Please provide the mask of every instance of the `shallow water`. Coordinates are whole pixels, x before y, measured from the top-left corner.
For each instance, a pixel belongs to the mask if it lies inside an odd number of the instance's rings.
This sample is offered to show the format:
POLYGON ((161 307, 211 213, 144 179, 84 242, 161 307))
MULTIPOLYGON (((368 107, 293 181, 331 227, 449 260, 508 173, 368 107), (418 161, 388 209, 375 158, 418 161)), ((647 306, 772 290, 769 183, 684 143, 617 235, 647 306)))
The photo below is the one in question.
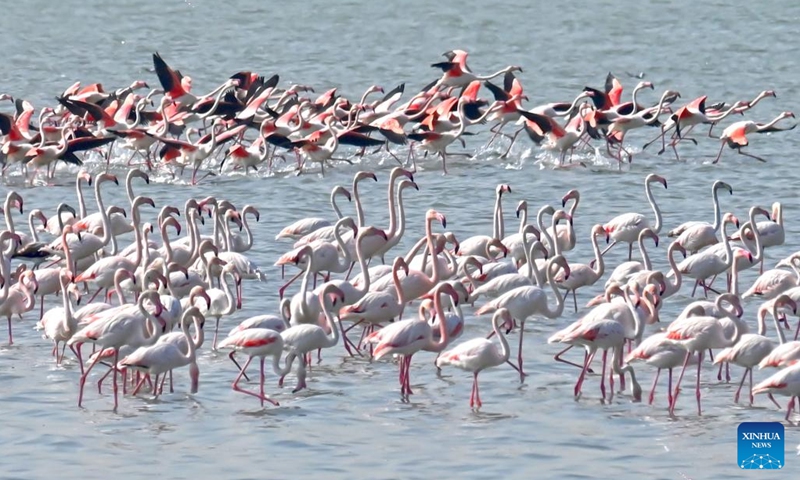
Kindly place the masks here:
MULTIPOLYGON (((544 342, 551 332, 579 317, 568 306, 562 319, 528 321, 524 362, 530 374, 522 386, 511 368, 493 369, 482 374, 483 410, 469 411, 470 374, 448 369, 437 379, 430 354, 419 354, 412 364, 413 395, 409 404, 400 401, 395 364, 345 358, 340 347, 326 353, 309 377, 309 390, 295 396, 269 378, 268 392, 281 402, 281 408, 259 409, 256 400, 229 390, 236 371, 225 358, 202 349, 200 392, 190 397, 185 371, 176 376, 176 393, 157 400, 126 397, 114 414, 110 398, 88 387, 84 410, 75 406, 78 373, 74 362, 55 368, 49 346, 33 329, 35 311, 14 322, 16 344, 0 346, 2 418, 0 467, 5 478, 92 477, 112 471, 127 478, 157 474, 167 477, 284 478, 297 473, 318 477, 423 478, 444 471, 461 478, 593 478, 612 474, 626 478, 746 478, 736 465, 736 426, 743 421, 780 421, 784 415, 760 397, 753 408, 733 405, 732 395, 741 372, 734 367, 732 384, 718 383, 710 366, 704 369, 704 416, 696 416, 690 382, 684 391, 675 421, 667 416, 664 386, 657 394, 655 407, 632 402, 627 394, 618 394, 610 404, 601 404, 597 376, 590 377, 579 402, 571 394, 578 370, 552 361, 556 348, 544 342)), ((49 1, 9 2, 0 18, 4 56, 0 90, 29 99, 39 108, 78 79, 118 87, 140 78, 156 84, 149 54, 158 50, 172 66, 193 77, 196 91, 208 90, 239 69, 281 74, 282 82, 309 83, 320 91, 336 85, 345 95, 358 96, 373 82, 389 88, 405 80, 410 92, 437 77, 429 65, 452 47, 469 50, 472 70, 484 73, 517 63, 526 70, 520 77, 532 104, 570 99, 585 85, 601 86, 609 69, 621 78, 628 94, 637 80, 624 75, 644 71, 657 90, 642 94, 651 103, 664 88, 679 89, 685 101, 707 93, 710 101, 750 99, 766 88, 779 92, 747 114, 749 118, 765 122, 784 110, 798 110, 800 68, 793 44, 800 5, 787 1, 747 5, 681 1, 665 3, 649 1, 626 7, 610 1, 532 6, 527 2, 403 2, 393 6, 372 2, 307 2, 279 7, 249 0, 226 6, 208 0, 156 2, 49 1)), ((588 261, 590 227, 629 210, 649 213, 641 183, 646 173, 657 172, 669 179, 669 189, 654 188, 668 229, 688 219, 711 220, 710 184, 719 178, 732 184, 736 193, 722 198, 723 209, 745 219, 749 206, 784 202, 788 244, 767 251, 768 266, 796 249, 798 199, 791 191, 800 176, 794 166, 799 141, 796 132, 751 137, 751 152, 769 159, 766 165, 726 152, 720 165, 710 165, 719 143, 698 132, 699 146, 681 146, 682 161, 638 150, 654 133, 650 130, 628 136, 636 158, 620 172, 607 160, 584 154, 587 168, 556 172, 547 166, 553 161, 521 140, 509 161, 498 160, 500 146, 485 149, 486 134, 469 139, 468 150, 478 152, 474 159, 452 158, 445 178, 437 161, 424 160, 417 176, 421 191, 405 193, 410 228, 396 252, 405 251, 423 233, 423 211, 432 207, 446 214, 449 228, 461 238, 489 232, 495 184, 508 183, 514 188, 505 205, 507 231, 515 230, 514 203, 526 198, 533 209, 547 203, 557 206, 566 190, 578 187, 584 197, 574 220, 581 243, 567 258, 588 261)), ((253 227, 257 245, 248 253, 268 275, 267 283, 247 282, 243 309, 223 322, 223 332, 253 313, 277 313, 278 270, 271 265, 290 245, 272 240, 283 225, 312 213, 332 217, 326 200, 333 184, 348 184, 357 169, 376 169, 380 183, 362 185, 367 223, 386 227, 385 186, 392 159, 369 158, 361 166, 338 166, 325 176, 278 173, 270 178, 224 174, 193 188, 161 176, 137 191, 152 196, 158 206, 216 193, 240 206, 251 202, 261 210, 262 220, 253 227)), ((27 189, 16 176, 9 180, 25 196, 25 209, 42 208, 52 215, 55 204, 65 198, 74 203, 73 171, 63 170, 55 187, 27 189)), ((786 425, 787 475, 800 470, 794 447, 800 440, 798 427, 786 425)), ((689 300, 686 287, 661 309, 662 323, 672 319, 689 300)), ((486 333, 489 322, 466 309, 468 326, 462 340, 486 333)), ((642 386, 649 387, 653 371, 637 366, 642 386)), ((752 327, 758 302, 747 301, 745 313, 752 327)), ((124 191, 105 188, 109 201, 123 201, 124 191)), ((607 257, 612 267, 625 256, 617 247, 607 257)), ((600 291, 599 286, 579 293, 583 303, 600 291)), ((665 240, 653 260, 665 267, 665 240)), ((748 270, 740 280, 744 290, 756 276, 748 270)))

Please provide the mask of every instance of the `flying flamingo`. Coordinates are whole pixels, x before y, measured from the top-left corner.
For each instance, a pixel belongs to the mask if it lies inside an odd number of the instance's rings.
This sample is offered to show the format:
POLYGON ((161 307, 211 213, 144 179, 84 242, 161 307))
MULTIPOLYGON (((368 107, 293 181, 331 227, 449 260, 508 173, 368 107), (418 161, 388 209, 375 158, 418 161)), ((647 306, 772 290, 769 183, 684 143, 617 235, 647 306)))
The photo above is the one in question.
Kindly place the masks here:
POLYGON ((522 68, 518 66, 509 66, 492 74, 484 76, 480 76, 473 73, 466 63, 467 62, 468 52, 461 50, 454 50, 443 53, 443 56, 447 58, 446 62, 433 63, 430 67, 439 68, 444 72, 441 78, 436 84, 436 86, 453 87, 458 88, 465 87, 474 81, 484 81, 492 79, 508 73, 518 71, 522 73, 522 68))
MULTIPOLYGON (((645 216, 639 213, 625 213, 614 218, 603 226, 609 236, 614 241, 600 254, 603 255, 618 242, 628 243, 629 247, 628 261, 632 260, 632 251, 633 245, 638 239, 641 230, 650 226, 648 221, 645 216)), ((649 174, 645 180, 645 189, 646 197, 654 213, 655 219, 655 225, 651 228, 656 235, 660 232, 662 225, 662 217, 660 208, 656 203, 651 190, 651 184, 657 182, 661 183, 667 189, 667 180, 662 176, 655 174, 649 174)))
POLYGON ((751 121, 741 121, 733 123, 724 129, 720 137, 721 143, 720 149, 716 158, 712 163, 716 164, 720 159, 726 143, 731 148, 736 150, 738 154, 753 158, 762 162, 767 162, 762 158, 745 152, 741 149, 749 145, 746 135, 752 133, 765 133, 791 130, 795 128, 797 123, 787 128, 781 128, 775 127, 776 123, 785 118, 796 118, 792 112, 783 112, 770 122, 764 124, 751 121))
MULTIPOLYGON (((425 321, 416 318, 395 322, 369 335, 366 339, 367 343, 375 344, 373 355, 374 359, 378 360, 387 355, 395 354, 400 356, 400 373, 401 397, 406 398, 413 393, 410 384, 410 365, 413 355, 421 350, 440 352, 445 348, 449 340, 449 333, 445 321, 439 321, 440 335, 439 341, 434 341, 431 326, 425 321)), ((445 317, 441 296, 448 293, 457 303, 458 293, 449 283, 442 283, 437 286, 434 296, 435 309, 439 318, 445 317)))
POLYGON ((500 342, 500 348, 488 339, 478 338, 467 341, 441 354, 435 364, 440 368, 448 364, 473 373, 473 385, 470 400, 470 407, 481 407, 482 403, 480 397, 478 375, 482 370, 502 365, 508 360, 510 352, 509 345, 500 328, 501 324, 505 321, 505 328, 510 330, 513 326, 511 315, 507 309, 501 308, 494 313, 492 320, 494 332, 500 342))

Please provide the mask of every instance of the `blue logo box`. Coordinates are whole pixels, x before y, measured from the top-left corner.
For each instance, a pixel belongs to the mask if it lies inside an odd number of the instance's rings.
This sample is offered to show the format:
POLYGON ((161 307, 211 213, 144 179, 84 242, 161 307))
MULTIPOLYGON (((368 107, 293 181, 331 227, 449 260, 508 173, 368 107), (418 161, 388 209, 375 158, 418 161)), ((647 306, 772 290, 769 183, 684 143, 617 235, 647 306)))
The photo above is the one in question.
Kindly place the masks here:
POLYGON ((779 422, 744 422, 738 426, 738 464, 741 469, 768 470, 783 469, 785 457, 784 425, 779 422))

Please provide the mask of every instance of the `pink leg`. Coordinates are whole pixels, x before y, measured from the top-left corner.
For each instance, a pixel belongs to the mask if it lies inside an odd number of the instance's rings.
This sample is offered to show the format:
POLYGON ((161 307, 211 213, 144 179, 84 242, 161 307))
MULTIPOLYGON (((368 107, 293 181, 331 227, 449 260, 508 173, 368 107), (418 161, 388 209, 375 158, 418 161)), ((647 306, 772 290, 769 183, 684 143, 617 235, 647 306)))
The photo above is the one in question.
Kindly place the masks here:
POLYGON ((752 368, 750 368, 748 373, 749 379, 749 395, 750 405, 752 406, 754 402, 754 396, 752 390, 752 386, 753 382, 752 377, 752 368))
MULTIPOLYGON (((583 366, 573 362, 566 360, 562 359, 561 356, 568 351, 574 347, 570 345, 558 353, 553 357, 556 361, 568 364, 578 368, 583 368, 583 366)), ((595 373, 590 369, 587 371, 590 373, 595 373)), ((585 357, 587 355, 585 352, 585 357)))
POLYGON ((99 361, 101 357, 97 356, 92 362, 86 370, 81 376, 79 382, 79 389, 78 406, 81 407, 82 403, 83 396, 85 383, 88 375, 92 369, 99 361))
POLYGON ((698 354, 698 363, 696 385, 696 394, 698 409, 698 415, 701 415, 701 395, 700 386, 702 363, 704 353, 702 350, 698 354))
POLYGON ((575 397, 578 397, 580 394, 582 386, 588 367, 591 363, 596 353, 596 350, 586 357, 584 366, 579 376, 575 387, 574 392, 575 397))
POLYGON ((690 358, 693 353, 688 351, 687 352, 681 372, 679 375, 673 395, 672 401, 670 402, 669 409, 669 413, 671 416, 674 415, 674 410, 680 390, 680 384, 681 384, 690 358))
POLYGON ((9 345, 13 345, 12 325, 11 324, 11 316, 8 316, 7 320, 8 324, 8 335, 9 345))
POLYGON ((601 393, 603 401, 606 398, 605 379, 607 359, 608 350, 603 350, 602 361, 601 379, 600 386, 601 393))
POLYGON ((119 388, 117 375, 118 371, 116 367, 119 361, 118 357, 119 355, 119 350, 115 349, 114 361, 113 366, 113 383, 114 405, 114 411, 116 411, 118 407, 118 390, 119 388))
POLYGON ((475 393, 477 406, 479 409, 482 405, 482 403, 480 397, 479 387, 478 372, 474 372, 474 377, 475 393))
POLYGON ((143 385, 146 377, 142 376, 141 377, 139 381, 134 389, 131 394, 131 395, 136 396, 139 391, 143 385))
POLYGON ((475 391, 476 387, 476 379, 474 378, 472 386, 471 394, 470 399, 470 407, 473 408, 474 408, 475 391))
POLYGON ((661 370, 662 369, 657 369, 656 375, 653 382, 651 390, 649 394, 649 400, 648 405, 652 405, 654 401, 654 396, 661 370))
POLYGON ((279 294, 280 299, 282 299, 284 295, 285 290, 304 273, 304 271, 300 271, 285 284, 281 287, 280 287, 278 292, 279 294))
POLYGON ((740 382, 734 396, 734 403, 738 403, 740 395, 740 392, 747 377, 749 372, 752 370, 748 368, 745 371, 741 381, 740 382))
POLYGON ((518 364, 520 376, 520 382, 524 382, 525 375, 523 368, 523 340, 524 332, 525 320, 521 320, 519 327, 520 334, 519 338, 518 355, 518 364))
MULTIPOLYGON (((610 388, 609 392, 610 392, 608 400, 610 403, 613 399, 614 393, 615 393, 614 386, 614 364, 613 366, 614 359, 612 354, 612 364, 609 365, 609 384, 610 388)), ((620 377, 623 378, 622 374, 620 377)))
POLYGON ((791 417, 791 413, 794 407, 794 399, 797 397, 791 397, 788 403, 787 412, 785 419, 785 420, 789 421, 790 417, 791 417))
POLYGON ((772 394, 773 393, 768 393, 768 398, 775 404, 778 409, 782 409, 782 408, 778 402, 776 400, 772 394))
POLYGON ((673 391, 672 387, 673 381, 673 370, 671 367, 668 371, 668 405, 672 405, 673 399, 673 391))

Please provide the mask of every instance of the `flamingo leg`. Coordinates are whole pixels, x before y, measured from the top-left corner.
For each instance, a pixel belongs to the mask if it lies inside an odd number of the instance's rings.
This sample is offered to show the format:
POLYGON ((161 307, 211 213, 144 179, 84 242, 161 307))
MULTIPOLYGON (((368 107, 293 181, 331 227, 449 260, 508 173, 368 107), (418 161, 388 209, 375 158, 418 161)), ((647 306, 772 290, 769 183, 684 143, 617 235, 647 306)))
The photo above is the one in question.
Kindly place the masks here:
POLYGON ((578 378, 574 391, 574 395, 576 398, 579 397, 584 379, 589 366, 594 358, 595 354, 596 354, 596 350, 589 354, 586 358, 584 366, 578 378))
POLYGON ((92 362, 86 370, 81 376, 79 382, 79 389, 78 406, 81 407, 82 403, 83 396, 85 383, 89 373, 92 369, 100 360, 99 354, 92 362))
POLYGON ((479 383, 478 377, 479 373, 475 371, 474 376, 475 393, 477 406, 479 409, 482 405, 482 402, 480 398, 479 383))
POLYGON ((765 162, 766 164, 766 160, 762 158, 745 152, 740 149, 742 148, 738 148, 737 150, 738 154, 752 158, 757 160, 761 162, 765 162))
POLYGON ((246 374, 240 365, 234 357, 235 351, 231 351, 229 355, 229 357, 234 364, 235 364, 237 368, 244 377, 246 381, 250 381, 249 377, 246 374))
POLYGON ((698 410, 698 415, 701 415, 701 398, 700 383, 701 375, 702 363, 704 352, 701 350, 698 354, 698 363, 696 385, 696 394, 698 410))
POLYGON ((476 385, 476 379, 474 378, 469 402, 471 408, 474 408, 474 404, 476 385))
MULTIPOLYGON (((734 396, 734 402, 737 403, 739 402, 740 392, 747 377, 749 372, 752 370, 748 368, 749 369, 746 369, 740 382, 734 396)), ((752 401, 751 399, 751 403, 752 405, 752 401)))
POLYGON ((655 391, 657 386, 661 370, 662 369, 658 368, 656 373, 649 396, 648 404, 651 405, 653 404, 654 400, 655 391))
POLYGON ((114 361, 113 368, 114 373, 113 374, 113 383, 114 405, 114 411, 116 411, 118 407, 118 392, 119 388, 118 383, 118 375, 117 377, 118 370, 116 367, 119 361, 118 356, 119 358, 119 349, 115 349, 114 361))
MULTIPOLYGON (((603 401, 606 397, 605 380, 607 361, 607 357, 608 351, 604 349, 602 357, 602 364, 601 377, 600 388, 603 401)), ((613 373, 611 377, 613 379, 613 373)))
MULTIPOLYGON (((568 351, 573 348, 573 345, 570 345, 563 350, 559 352, 553 357, 556 361, 568 364, 578 368, 582 368, 585 366, 566 360, 562 359, 561 356, 568 351)), ((587 373, 594 373, 590 367, 587 373)), ((585 355, 584 362, 588 353, 588 352, 585 352, 585 355)))
POLYGON ((278 292, 279 294, 279 298, 282 299, 284 294, 285 290, 304 273, 304 271, 300 271, 285 284, 281 287, 280 287, 278 292))
POLYGON ((674 410, 680 390, 680 384, 681 384, 687 367, 690 359, 693 353, 688 350, 683 364, 683 367, 676 383, 675 389, 669 407, 669 413, 672 417, 674 414, 674 410))
POLYGON ((673 383, 673 370, 671 367, 668 371, 668 404, 671 405, 673 401, 674 396, 673 395, 672 385, 673 383))

